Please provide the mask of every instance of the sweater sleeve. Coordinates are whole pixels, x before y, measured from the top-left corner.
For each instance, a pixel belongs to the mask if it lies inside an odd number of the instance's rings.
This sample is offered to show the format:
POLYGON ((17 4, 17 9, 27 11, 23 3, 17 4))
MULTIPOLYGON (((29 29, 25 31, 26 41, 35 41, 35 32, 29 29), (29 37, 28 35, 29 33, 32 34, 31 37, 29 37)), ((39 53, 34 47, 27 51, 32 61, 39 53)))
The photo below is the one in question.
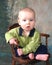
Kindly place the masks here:
POLYGON ((23 49, 23 53, 26 54, 30 53, 31 52, 36 52, 37 49, 40 45, 40 34, 37 32, 36 31, 33 38, 32 36, 32 40, 29 42, 30 43, 26 45, 23 49))
POLYGON ((17 28, 13 29, 5 33, 5 37, 7 44, 11 38, 15 38, 16 36, 16 29, 17 28))

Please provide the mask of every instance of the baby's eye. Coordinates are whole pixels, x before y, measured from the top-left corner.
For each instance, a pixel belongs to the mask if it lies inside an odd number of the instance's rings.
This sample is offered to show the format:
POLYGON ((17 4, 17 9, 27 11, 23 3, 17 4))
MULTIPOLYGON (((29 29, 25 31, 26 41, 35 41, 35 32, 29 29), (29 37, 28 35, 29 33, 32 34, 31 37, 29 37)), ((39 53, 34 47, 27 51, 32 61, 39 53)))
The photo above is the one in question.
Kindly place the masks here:
POLYGON ((33 19, 30 19, 30 21, 33 21, 33 19))
POLYGON ((27 20, 22 20, 25 22, 27 20))

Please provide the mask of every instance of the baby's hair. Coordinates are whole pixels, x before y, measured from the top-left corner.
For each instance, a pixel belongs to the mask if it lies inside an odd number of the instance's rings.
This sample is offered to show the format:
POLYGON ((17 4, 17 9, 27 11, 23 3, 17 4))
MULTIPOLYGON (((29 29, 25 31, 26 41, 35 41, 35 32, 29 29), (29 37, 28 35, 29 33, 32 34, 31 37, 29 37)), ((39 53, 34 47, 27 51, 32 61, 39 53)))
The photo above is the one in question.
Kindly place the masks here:
POLYGON ((31 11, 35 13, 35 12, 32 8, 28 7, 26 7, 19 10, 22 11, 31 11))
MULTIPOLYGON (((28 7, 26 7, 21 9, 20 9, 19 13, 22 11, 26 11, 24 12, 28 11, 29 12, 33 12, 35 18, 35 12, 32 8, 28 7)), ((19 14, 18 15, 19 17, 19 14)))

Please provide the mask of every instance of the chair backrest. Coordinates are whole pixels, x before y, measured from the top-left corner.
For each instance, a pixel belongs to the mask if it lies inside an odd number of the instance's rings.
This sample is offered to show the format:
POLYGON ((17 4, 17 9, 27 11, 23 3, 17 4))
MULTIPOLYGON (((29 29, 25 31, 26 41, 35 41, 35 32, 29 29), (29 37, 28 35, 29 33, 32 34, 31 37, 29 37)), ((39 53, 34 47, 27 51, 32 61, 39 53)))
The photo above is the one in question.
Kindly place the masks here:
POLYGON ((41 37, 40 40, 42 41, 41 38, 42 38, 44 37, 45 41, 44 41, 47 48, 48 50, 48 37, 49 39, 50 35, 45 33, 40 33, 40 37, 41 37))
POLYGON ((8 31, 16 27, 17 27, 21 26, 17 23, 13 24, 12 25, 8 27, 8 31))

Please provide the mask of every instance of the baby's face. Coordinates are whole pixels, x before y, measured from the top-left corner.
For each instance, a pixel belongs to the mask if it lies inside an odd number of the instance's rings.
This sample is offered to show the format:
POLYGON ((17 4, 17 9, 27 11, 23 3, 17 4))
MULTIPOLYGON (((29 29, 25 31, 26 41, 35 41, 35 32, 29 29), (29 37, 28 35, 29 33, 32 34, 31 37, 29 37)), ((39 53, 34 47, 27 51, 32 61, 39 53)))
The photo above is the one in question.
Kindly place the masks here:
POLYGON ((32 30, 34 28, 35 22, 35 17, 33 12, 25 11, 21 11, 19 14, 19 24, 22 28, 23 30, 28 31, 32 30))

